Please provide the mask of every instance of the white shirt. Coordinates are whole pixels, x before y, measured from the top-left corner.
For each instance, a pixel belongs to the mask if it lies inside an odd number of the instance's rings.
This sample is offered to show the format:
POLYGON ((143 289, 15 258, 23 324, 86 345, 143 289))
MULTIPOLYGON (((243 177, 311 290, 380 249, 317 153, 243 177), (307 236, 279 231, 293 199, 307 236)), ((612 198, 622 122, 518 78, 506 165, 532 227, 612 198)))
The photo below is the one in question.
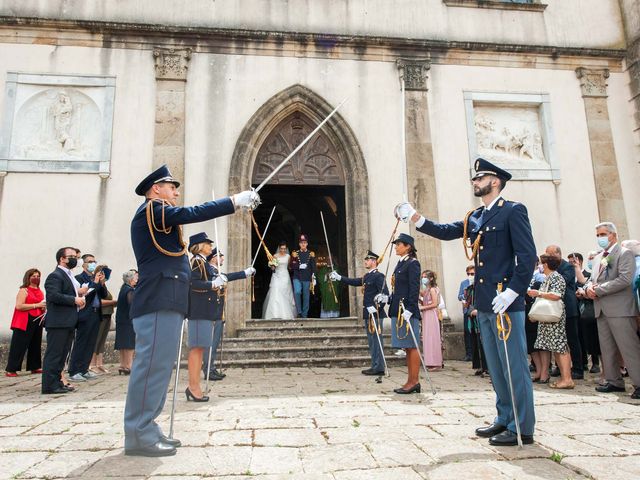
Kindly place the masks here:
POLYGON ((60 265, 58 265, 58 268, 65 272, 70 279, 74 287, 76 294, 77 297, 78 295, 78 291, 81 287, 80 283, 78 282, 73 274, 70 269, 67 268, 60 265))

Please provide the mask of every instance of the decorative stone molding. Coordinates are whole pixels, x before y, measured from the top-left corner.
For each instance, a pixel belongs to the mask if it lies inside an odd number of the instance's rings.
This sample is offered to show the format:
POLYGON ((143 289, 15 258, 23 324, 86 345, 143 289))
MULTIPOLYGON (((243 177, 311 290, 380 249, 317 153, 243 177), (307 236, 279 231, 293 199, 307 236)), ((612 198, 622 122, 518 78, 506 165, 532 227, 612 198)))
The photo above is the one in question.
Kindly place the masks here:
POLYGON ((607 97, 607 80, 610 75, 609 69, 600 69, 594 70, 581 67, 576 69, 576 74, 580 82, 583 97, 607 97))
POLYGON ((396 62, 400 75, 400 82, 404 81, 405 90, 414 90, 427 91, 428 89, 427 84, 428 74, 431 64, 429 59, 421 59, 417 58, 413 59, 405 58, 399 58, 396 62))
POLYGON ((192 49, 154 48, 153 55, 155 60, 156 80, 179 80, 186 81, 187 70, 189 61, 192 54, 192 49))
POLYGON ((526 3, 518 2, 512 2, 501 0, 443 0, 445 5, 449 7, 460 7, 483 8, 492 9, 515 10, 533 11, 542 12, 546 9, 547 4, 543 4, 540 0, 534 0, 531 2, 526 3))

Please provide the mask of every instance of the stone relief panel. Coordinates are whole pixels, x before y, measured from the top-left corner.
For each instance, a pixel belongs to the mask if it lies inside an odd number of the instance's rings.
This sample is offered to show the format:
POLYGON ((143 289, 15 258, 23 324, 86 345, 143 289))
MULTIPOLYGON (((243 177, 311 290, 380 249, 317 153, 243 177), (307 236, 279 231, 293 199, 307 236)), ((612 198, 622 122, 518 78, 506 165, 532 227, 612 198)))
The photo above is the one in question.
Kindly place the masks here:
POLYGON ((114 88, 112 77, 81 77, 14 74, 8 74, 6 104, 0 151, 0 172, 92 172, 108 177, 109 169, 114 88))
MULTIPOLYGON (((339 155, 333 144, 325 133, 321 130, 286 164, 270 182, 277 184, 302 185, 344 185, 344 175, 339 155)), ((252 184, 260 184, 318 125, 301 112, 295 112, 284 119, 268 136, 259 150, 253 172, 252 184)))
POLYGON ((553 134, 550 123, 550 107, 548 95, 530 94, 512 94, 465 92, 465 98, 471 170, 476 158, 480 156, 510 171, 517 180, 560 180, 559 172, 553 153, 553 134))

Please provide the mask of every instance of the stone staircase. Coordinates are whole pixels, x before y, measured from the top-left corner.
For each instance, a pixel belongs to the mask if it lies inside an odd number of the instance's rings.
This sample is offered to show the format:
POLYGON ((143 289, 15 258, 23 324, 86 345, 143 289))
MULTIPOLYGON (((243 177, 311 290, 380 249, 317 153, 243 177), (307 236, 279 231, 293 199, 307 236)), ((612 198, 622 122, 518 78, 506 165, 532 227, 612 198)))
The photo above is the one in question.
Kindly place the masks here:
MULTIPOLYGON (((247 320, 245 327, 237 330, 237 338, 226 337, 224 341, 223 356, 224 367, 246 368, 319 366, 324 367, 369 366, 370 362, 366 338, 361 319, 354 317, 322 319, 270 320, 247 320)), ((382 336, 385 344, 385 356, 390 364, 404 364, 404 358, 395 356, 390 346, 391 340, 389 333, 382 336)))

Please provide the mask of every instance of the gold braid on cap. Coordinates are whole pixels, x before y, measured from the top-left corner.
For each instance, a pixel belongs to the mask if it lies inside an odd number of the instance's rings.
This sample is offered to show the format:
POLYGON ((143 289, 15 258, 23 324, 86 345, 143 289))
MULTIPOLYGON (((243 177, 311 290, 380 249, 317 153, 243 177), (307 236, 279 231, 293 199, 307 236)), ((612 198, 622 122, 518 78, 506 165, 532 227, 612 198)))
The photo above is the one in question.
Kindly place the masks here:
POLYGON ((183 247, 181 251, 177 252, 172 252, 165 249, 157 242, 154 231, 166 234, 172 233, 172 227, 166 227, 165 222, 165 204, 170 205, 164 199, 151 199, 147 202, 146 209, 146 216, 149 232, 153 243, 157 250, 163 254, 172 257, 179 257, 187 254, 187 246, 182 237, 182 230, 180 226, 177 226, 178 242, 183 247), (154 201, 160 202, 162 206, 162 229, 156 227, 153 206, 154 201))
POLYGON ((471 244, 468 234, 468 227, 469 219, 471 215, 475 210, 475 209, 468 212, 465 216, 463 223, 463 234, 462 241, 465 255, 469 261, 473 261, 477 254, 480 245, 482 234, 482 230, 480 229, 475 241, 471 244))

